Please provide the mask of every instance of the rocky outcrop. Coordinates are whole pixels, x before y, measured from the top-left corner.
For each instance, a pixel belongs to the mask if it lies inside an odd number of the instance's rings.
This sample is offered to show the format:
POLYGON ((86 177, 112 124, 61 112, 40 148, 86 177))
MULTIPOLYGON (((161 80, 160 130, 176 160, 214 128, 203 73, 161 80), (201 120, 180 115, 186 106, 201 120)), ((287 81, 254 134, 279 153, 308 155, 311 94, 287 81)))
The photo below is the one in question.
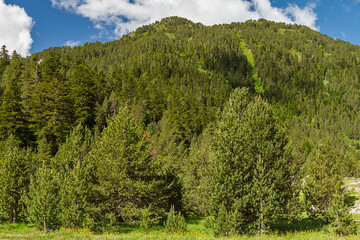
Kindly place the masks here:
POLYGON ((360 214, 360 201, 355 201, 355 202, 354 206, 349 207, 349 212, 352 214, 360 214))

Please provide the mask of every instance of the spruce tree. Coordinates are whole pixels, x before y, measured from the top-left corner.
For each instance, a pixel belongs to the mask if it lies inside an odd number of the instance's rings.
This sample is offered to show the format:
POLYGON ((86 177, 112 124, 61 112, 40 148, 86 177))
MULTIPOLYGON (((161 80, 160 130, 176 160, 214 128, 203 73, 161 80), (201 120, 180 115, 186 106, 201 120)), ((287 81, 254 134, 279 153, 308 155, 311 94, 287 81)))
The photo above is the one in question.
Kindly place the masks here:
POLYGON ((237 232, 257 232, 262 234, 269 230, 270 226, 285 207, 293 194, 291 185, 294 180, 292 173, 292 158, 287 148, 287 138, 284 130, 275 117, 269 105, 259 97, 252 99, 247 89, 236 89, 225 106, 212 137, 210 158, 215 170, 212 182, 211 212, 216 216, 222 203, 228 212, 236 212, 239 224, 237 232))

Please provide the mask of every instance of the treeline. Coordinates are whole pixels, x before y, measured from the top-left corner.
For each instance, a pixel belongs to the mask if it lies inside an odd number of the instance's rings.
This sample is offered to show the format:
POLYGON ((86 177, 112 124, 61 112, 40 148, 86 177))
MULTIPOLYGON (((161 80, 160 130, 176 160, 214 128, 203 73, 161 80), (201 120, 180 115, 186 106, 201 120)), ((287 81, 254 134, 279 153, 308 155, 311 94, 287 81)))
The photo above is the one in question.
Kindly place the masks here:
POLYGON ((355 229, 344 201, 346 194, 342 181, 343 176, 357 176, 359 139, 357 131, 359 102, 358 68, 360 49, 350 44, 335 40, 301 26, 272 23, 264 20, 207 27, 180 18, 172 17, 141 28, 117 41, 106 43, 95 43, 73 48, 52 48, 24 59, 15 52, 10 56, 4 45, 1 50, 0 60, 0 218, 4 221, 27 221, 43 229, 56 229, 60 227, 90 227, 95 231, 106 231, 119 224, 138 225, 150 211, 153 223, 163 218, 172 206, 186 214, 193 213, 214 216, 210 223, 216 235, 229 235, 239 233, 264 233, 275 227, 280 217, 295 221, 306 211, 308 217, 334 223, 338 233, 353 233, 355 229))

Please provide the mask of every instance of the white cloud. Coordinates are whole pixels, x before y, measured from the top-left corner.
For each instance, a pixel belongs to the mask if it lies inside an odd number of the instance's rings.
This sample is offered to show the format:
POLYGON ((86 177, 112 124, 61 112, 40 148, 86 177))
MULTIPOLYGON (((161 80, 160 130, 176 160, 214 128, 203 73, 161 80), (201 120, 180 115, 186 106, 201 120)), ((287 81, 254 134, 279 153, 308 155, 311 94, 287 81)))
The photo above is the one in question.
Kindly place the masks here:
POLYGON ((65 41, 64 46, 74 47, 77 46, 82 42, 78 41, 70 40, 66 42, 65 41))
POLYGON ((316 30, 320 30, 320 28, 315 25, 317 19, 317 15, 315 14, 313 10, 315 7, 314 3, 307 6, 302 9, 296 5, 291 4, 287 9, 286 7, 286 12, 292 16, 293 16, 294 22, 299 24, 308 26, 313 29, 316 30))
POLYGON ((256 19, 263 18, 277 22, 296 23, 306 25, 315 30, 319 29, 316 25, 317 16, 314 10, 316 4, 311 4, 301 8, 295 4, 291 4, 286 8, 279 8, 272 6, 270 0, 134 0, 131 2, 128 0, 51 0, 54 7, 62 8, 87 18, 93 22, 99 30, 105 26, 110 27, 117 37, 136 29, 137 27, 154 22, 168 16, 178 16, 187 18, 195 22, 200 22, 207 25, 236 22, 242 22, 251 19, 256 19))
POLYGON ((0 46, 5 45, 11 54, 14 49, 20 54, 24 56, 29 55, 30 48, 33 41, 30 33, 34 23, 32 18, 28 16, 24 9, 16 5, 5 4, 4 0, 0 0, 0 46))

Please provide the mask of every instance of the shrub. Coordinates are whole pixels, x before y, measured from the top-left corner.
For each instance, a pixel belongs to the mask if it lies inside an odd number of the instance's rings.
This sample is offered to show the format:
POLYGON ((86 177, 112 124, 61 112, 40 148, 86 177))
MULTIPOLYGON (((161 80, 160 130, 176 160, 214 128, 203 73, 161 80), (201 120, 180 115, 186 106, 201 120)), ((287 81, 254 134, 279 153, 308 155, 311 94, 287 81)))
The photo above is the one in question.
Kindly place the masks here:
POLYGON ((144 209, 142 213, 142 217, 140 221, 140 227, 144 232, 148 232, 150 227, 151 227, 152 223, 151 216, 150 207, 145 209, 144 209))
POLYGON ((333 228, 333 232, 339 235, 347 235, 356 234, 357 232, 357 226, 354 220, 349 212, 348 208, 344 201, 344 199, 340 196, 335 196, 331 203, 328 211, 329 219, 331 219, 332 220, 331 225, 333 228))
POLYGON ((216 218, 213 222, 213 233, 215 237, 226 237, 233 236, 237 234, 239 227, 240 229, 241 221, 242 217, 241 219, 240 213, 236 210, 232 212, 227 212, 227 211, 225 206, 223 202, 219 210, 218 214, 216 218))
POLYGON ((184 233, 186 230, 186 221, 184 217, 179 212, 177 216, 174 209, 174 206, 171 206, 170 213, 169 211, 167 219, 165 223, 165 228, 167 232, 172 233, 178 232, 179 233, 184 233))

